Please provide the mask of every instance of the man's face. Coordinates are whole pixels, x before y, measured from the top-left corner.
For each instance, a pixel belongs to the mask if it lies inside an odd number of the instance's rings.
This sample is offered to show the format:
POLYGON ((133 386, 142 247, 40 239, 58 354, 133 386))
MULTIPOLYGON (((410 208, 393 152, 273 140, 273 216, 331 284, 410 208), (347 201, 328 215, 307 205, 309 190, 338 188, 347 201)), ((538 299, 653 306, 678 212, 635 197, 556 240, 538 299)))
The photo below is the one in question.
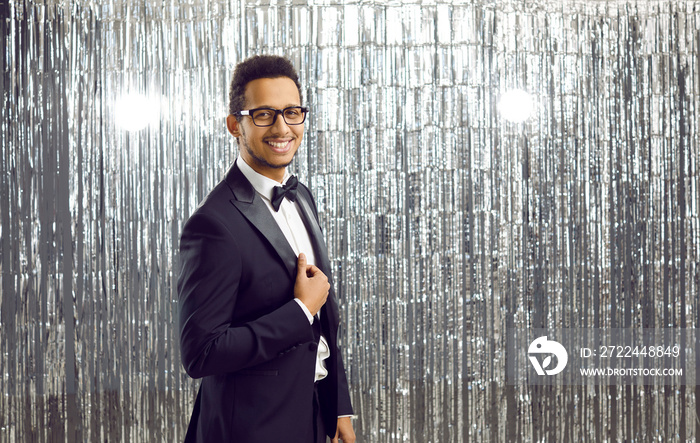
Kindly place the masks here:
MULTIPOLYGON (((257 172, 265 176, 281 182, 284 176, 284 169, 292 160, 302 140, 304 125, 286 125, 282 115, 278 115, 273 125, 268 127, 261 127, 255 126, 250 116, 243 116, 239 122, 234 116, 228 115, 227 120, 227 126, 229 130, 238 140, 241 157, 257 172)), ((245 109, 252 109, 264 107, 276 109, 283 109, 287 107, 301 105, 299 93, 295 82, 287 77, 257 79, 247 83, 245 91, 245 109)))

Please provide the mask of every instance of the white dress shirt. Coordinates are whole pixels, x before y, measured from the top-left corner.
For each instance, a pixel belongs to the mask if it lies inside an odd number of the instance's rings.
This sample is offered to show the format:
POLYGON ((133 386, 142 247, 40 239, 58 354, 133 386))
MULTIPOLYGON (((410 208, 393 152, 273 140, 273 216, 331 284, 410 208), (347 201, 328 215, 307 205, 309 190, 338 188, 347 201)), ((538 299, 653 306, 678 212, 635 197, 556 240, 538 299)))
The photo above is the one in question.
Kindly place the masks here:
MULTIPOLYGON (((304 223, 297 203, 284 198, 280 206, 279 211, 275 211, 271 203, 273 188, 284 184, 290 176, 285 170, 283 184, 260 174, 254 170, 239 156, 236 161, 238 167, 264 201, 288 242, 297 256, 303 252, 306 256, 308 265, 315 265, 315 257, 309 234, 304 223)), ((328 374, 324 360, 331 356, 327 340, 321 335, 317 353, 315 376, 315 382, 325 378, 328 374)), ((311 315, 310 311, 299 299, 294 298, 309 319, 310 324, 320 320, 311 315)))

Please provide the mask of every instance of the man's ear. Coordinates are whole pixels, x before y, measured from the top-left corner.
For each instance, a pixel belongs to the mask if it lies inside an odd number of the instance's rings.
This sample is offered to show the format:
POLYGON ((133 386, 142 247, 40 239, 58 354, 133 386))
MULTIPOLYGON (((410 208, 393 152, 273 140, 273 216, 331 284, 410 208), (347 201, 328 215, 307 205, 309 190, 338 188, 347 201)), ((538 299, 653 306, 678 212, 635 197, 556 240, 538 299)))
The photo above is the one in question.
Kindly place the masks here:
POLYGON ((232 115, 228 115, 226 119, 226 123, 228 130, 234 137, 238 138, 241 134, 240 128, 240 124, 236 117, 232 115))

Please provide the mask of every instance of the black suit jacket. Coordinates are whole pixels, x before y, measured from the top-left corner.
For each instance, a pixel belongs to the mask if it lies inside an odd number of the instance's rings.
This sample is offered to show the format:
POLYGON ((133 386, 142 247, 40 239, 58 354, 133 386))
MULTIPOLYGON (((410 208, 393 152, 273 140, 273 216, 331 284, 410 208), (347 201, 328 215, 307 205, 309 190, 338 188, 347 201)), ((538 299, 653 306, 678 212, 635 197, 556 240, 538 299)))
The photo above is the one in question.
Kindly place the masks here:
MULTIPOLYGON (((203 378, 185 441, 256 443, 281 440, 307 443, 313 440, 312 426, 315 364, 318 343, 308 319, 293 297, 297 257, 260 196, 234 163, 224 180, 215 187, 185 224, 180 241, 181 270, 178 282, 181 356, 186 372, 193 378, 203 378)), ((338 416, 352 414, 346 374, 337 343, 339 315, 332 282, 327 251, 318 222, 316 206, 308 188, 300 184, 297 199, 313 244, 317 265, 331 280, 330 294, 321 312, 322 330, 329 344, 331 355, 325 362, 329 373, 319 384, 319 399, 326 429, 331 436, 335 434, 338 416)))

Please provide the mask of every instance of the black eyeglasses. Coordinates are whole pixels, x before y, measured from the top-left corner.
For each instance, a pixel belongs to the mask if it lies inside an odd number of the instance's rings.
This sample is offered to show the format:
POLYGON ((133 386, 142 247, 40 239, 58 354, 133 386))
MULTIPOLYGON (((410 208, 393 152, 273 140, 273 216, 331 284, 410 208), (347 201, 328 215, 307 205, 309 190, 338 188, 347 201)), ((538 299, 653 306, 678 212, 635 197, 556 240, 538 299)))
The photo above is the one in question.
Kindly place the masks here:
POLYGON ((259 127, 266 127, 274 125, 275 121, 277 120, 277 116, 281 114, 286 124, 291 125, 300 125, 304 122, 309 109, 301 106, 292 106, 281 110, 272 108, 258 108, 240 111, 234 114, 237 115, 244 116, 246 115, 251 116, 254 124, 259 127))

